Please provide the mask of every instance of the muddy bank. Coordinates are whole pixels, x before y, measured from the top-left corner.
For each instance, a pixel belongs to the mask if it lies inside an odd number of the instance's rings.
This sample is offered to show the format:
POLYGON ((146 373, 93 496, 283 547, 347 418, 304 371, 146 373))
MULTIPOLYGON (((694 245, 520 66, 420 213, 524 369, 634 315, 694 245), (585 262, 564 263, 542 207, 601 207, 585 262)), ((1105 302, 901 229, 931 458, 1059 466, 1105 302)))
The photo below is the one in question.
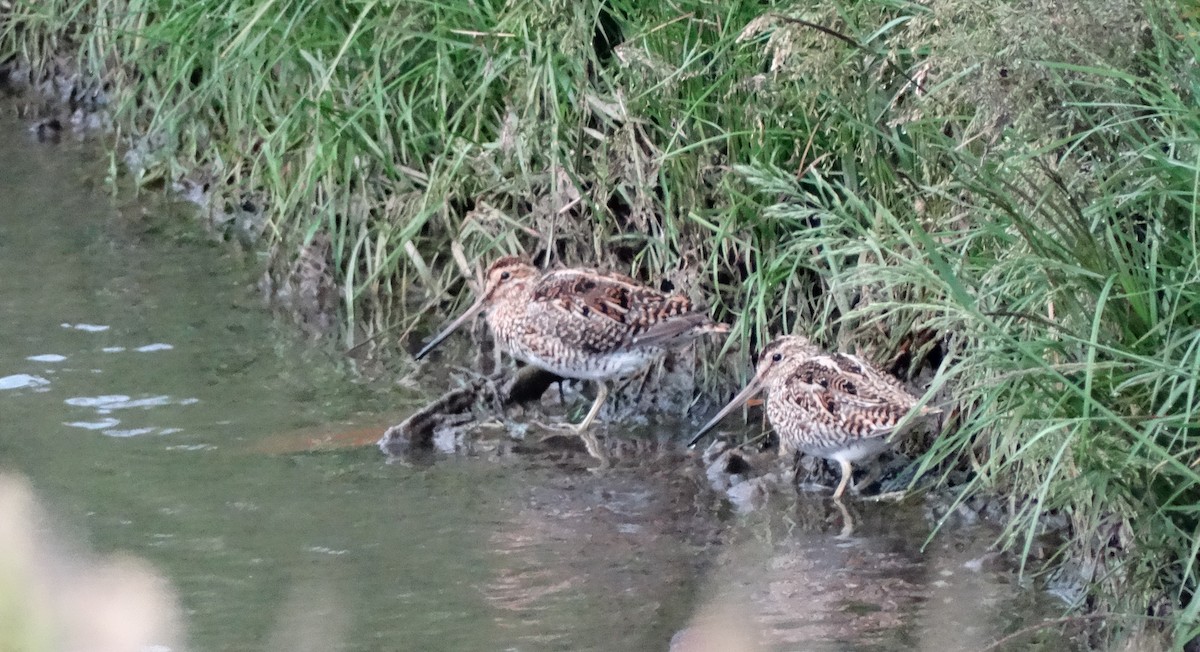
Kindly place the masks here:
MULTIPOLYGON (((826 498, 839 479, 837 464, 811 456, 783 459, 776 450, 777 443, 769 428, 748 444, 730 443, 747 437, 727 432, 695 450, 685 449, 680 436, 696 424, 655 413, 641 415, 642 425, 628 423, 613 413, 613 422, 598 425, 584 437, 560 428, 568 421, 562 410, 574 404, 587 404, 586 397, 552 389, 559 377, 527 366, 514 375, 507 366, 489 376, 468 375, 466 379, 444 381, 454 387, 385 431, 376 446, 393 462, 431 464, 441 456, 480 455, 492 459, 527 459, 552 464, 569 473, 588 469, 602 477, 611 470, 659 475, 689 484, 712 505, 716 513, 746 514, 779 506, 780 501, 829 502, 822 527, 834 529, 843 537, 852 537, 860 525, 854 513, 864 505, 894 506, 910 515, 918 513, 927 527, 954 530, 984 525, 996 532, 1011 520, 1012 510, 1022 507, 1001 495, 967 491, 974 477, 967 470, 934 469, 917 477, 917 460, 902 452, 915 436, 899 437, 900 446, 881 455, 874 481, 851 500, 849 511, 826 498)), ((1042 518, 1040 535, 1028 543, 1027 555, 1019 564, 1037 585, 1069 606, 1078 605, 1086 595, 1085 570, 1076 563, 1060 566, 1050 560, 1071 532, 1069 517, 1059 511, 1047 511, 1042 518), (1043 575, 1052 568, 1056 571, 1047 581, 1043 575)), ((765 423, 761 406, 749 409, 748 424, 765 423)), ((873 474, 869 466, 858 469, 857 477, 873 474)), ((998 547, 988 554, 1003 556, 998 547)), ((426 377, 428 389, 436 375, 426 377)))
POLYGON ((716 445, 704 453, 684 451, 679 445, 623 432, 597 436, 609 459, 600 464, 574 435, 545 434, 535 427, 516 438, 495 423, 471 436, 434 440, 435 453, 397 457, 394 461, 430 468, 459 456, 480 457, 500 465, 554 469, 554 475, 531 487, 537 505, 520 527, 492 542, 501 550, 522 548, 533 541, 562 542, 567 565, 527 559, 515 552, 488 594, 518 614, 532 609, 551 592, 573 590, 584 576, 595 582, 615 582, 622 591, 636 590, 641 611, 653 614, 676 613, 660 587, 642 586, 641 562, 615 572, 593 567, 599 548, 645 561, 664 537, 681 536, 694 551, 686 563, 653 571, 668 574, 691 596, 680 629, 669 632, 672 651, 813 650, 984 650, 1087 649, 1086 621, 1031 623, 1022 615, 1031 609, 1051 619, 1060 609, 1042 590, 1042 581, 1018 580, 1016 560, 993 546, 1000 528, 989 520, 988 506, 979 503, 948 510, 952 496, 918 492, 901 501, 848 500, 843 506, 828 499, 827 492, 798 491, 771 450, 757 454, 716 445), (930 540, 932 527, 942 526, 930 540))

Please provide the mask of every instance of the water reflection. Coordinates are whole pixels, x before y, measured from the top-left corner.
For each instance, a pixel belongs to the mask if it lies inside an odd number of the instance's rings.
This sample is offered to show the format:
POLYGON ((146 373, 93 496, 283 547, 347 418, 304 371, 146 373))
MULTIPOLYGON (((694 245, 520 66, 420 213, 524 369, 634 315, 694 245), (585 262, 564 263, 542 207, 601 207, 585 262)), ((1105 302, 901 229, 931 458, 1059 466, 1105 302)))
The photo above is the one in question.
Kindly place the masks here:
POLYGON ((686 613, 697 561, 695 540, 713 524, 695 509, 695 486, 642 469, 595 474, 580 471, 566 476, 538 473, 543 483, 533 486, 503 517, 487 541, 491 556, 488 578, 480 587, 493 610, 501 642, 515 649, 632 650, 665 649, 674 624, 686 613))
POLYGON ((270 652, 332 652, 348 648, 348 630, 352 622, 352 616, 348 611, 345 597, 328 578, 314 578, 293 583, 289 588, 287 595, 274 614, 276 621, 264 649, 270 652))
MULTIPOLYGON (((735 541, 724 546, 702 592, 706 600, 691 623, 678 635, 672 650, 709 650, 712 636, 736 635, 738 649, 787 650, 981 650, 1021 625, 1025 614, 1037 611, 1038 596, 1012 583, 1011 568, 990 551, 993 533, 980 527, 944 533, 922 548, 928 535, 917 505, 858 504, 852 506, 859 528, 847 539, 836 532, 838 520, 826 499, 801 496, 787 509, 776 503, 755 518, 735 541)), ((1051 637, 1045 650, 1070 648, 1065 638, 1051 637)))

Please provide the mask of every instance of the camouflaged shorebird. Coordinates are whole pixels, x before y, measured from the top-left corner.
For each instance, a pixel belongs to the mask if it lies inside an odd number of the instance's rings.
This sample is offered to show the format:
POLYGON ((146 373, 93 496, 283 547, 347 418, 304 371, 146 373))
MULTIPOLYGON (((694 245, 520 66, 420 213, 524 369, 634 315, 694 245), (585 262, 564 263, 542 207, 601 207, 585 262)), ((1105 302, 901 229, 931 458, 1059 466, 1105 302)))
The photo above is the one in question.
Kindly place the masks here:
MULTIPOLYGON (((840 353, 824 354, 803 336, 780 336, 763 349, 752 381, 696 433, 689 446, 693 445, 730 412, 763 388, 767 390, 766 413, 780 440, 781 454, 792 455, 797 451, 837 461, 841 467, 841 480, 833 496, 840 499, 851 479, 852 463, 872 457, 888 447, 888 439, 898 424, 919 402, 894 378, 855 356, 840 353)), ((935 414, 941 410, 921 406, 919 415, 935 414)))
POLYGON ((642 370, 661 354, 705 334, 729 332, 729 325, 714 323, 706 314, 697 311, 686 296, 668 295, 644 286, 623 275, 583 269, 560 269, 543 272, 518 257, 501 257, 488 270, 482 295, 460 316, 433 338, 415 357, 419 360, 461 325, 481 311, 486 311, 486 321, 498 344, 514 358, 567 378, 598 381, 598 394, 586 417, 575 429, 585 431, 597 415, 608 394, 605 380, 626 377, 642 370))

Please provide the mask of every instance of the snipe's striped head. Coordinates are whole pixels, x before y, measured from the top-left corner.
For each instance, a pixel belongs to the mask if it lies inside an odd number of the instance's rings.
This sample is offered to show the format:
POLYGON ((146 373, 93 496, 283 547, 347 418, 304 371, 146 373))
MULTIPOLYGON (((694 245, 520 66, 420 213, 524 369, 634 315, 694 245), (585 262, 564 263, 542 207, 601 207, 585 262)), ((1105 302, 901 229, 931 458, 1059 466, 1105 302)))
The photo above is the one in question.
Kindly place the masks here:
POLYGON ((491 264, 486 272, 483 290, 479 299, 476 304, 483 303, 485 306, 499 302, 520 292, 525 284, 539 277, 540 273, 534 266, 524 259, 514 256, 506 256, 498 259, 491 264))
POLYGON ((765 347, 760 354, 754 376, 746 386, 706 424, 696 433, 687 446, 692 446, 705 434, 731 412, 764 388, 769 392, 774 385, 787 379, 790 373, 806 360, 819 353, 818 348, 802 335, 784 335, 776 338, 765 347))
POLYGON ((747 387, 765 388, 769 391, 773 385, 787 378, 791 371, 804 361, 819 354, 819 349, 810 342, 806 337, 798 335, 784 335, 776 338, 765 347, 760 354, 756 368, 756 374, 747 387))
POLYGON ((488 267, 482 291, 473 304, 462 314, 431 339, 413 358, 419 360, 435 348, 460 326, 488 307, 517 295, 523 290, 524 285, 536 279, 540 274, 534 266, 524 259, 513 256, 505 256, 496 260, 488 267))

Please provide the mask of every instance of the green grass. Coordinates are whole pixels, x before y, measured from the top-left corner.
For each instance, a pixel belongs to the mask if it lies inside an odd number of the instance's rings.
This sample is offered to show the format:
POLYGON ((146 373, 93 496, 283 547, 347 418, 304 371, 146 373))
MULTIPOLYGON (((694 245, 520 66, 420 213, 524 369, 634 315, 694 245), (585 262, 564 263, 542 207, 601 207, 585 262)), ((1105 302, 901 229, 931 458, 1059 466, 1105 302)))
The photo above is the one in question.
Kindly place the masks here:
MULTIPOLYGON (((117 134, 134 153, 127 173, 147 187, 188 178, 210 182, 217 204, 267 206, 262 248, 277 279, 287 277, 298 247, 318 233, 329 239, 348 337, 410 332, 430 308, 466 292, 449 252, 457 244, 471 261, 519 250, 568 263, 584 262, 670 282, 706 297, 737 332, 719 362, 705 367, 708 386, 727 386, 748 372, 750 350, 773 334, 796 330, 912 372, 937 359, 936 398, 953 418, 921 462, 932 473, 972 467, 974 490, 1013 496, 1007 545, 1031 550, 1048 510, 1068 515, 1075 535, 1063 552, 1081 561, 1094 580, 1087 607, 1129 615, 1170 616, 1177 644, 1199 635, 1197 591, 1200 333, 1200 275, 1196 208, 1200 189, 1200 74, 1192 62, 1200 53, 1195 8, 1162 3, 904 1, 635 3, 627 0, 500 2, 257 0, 195 2, 45 0, 0 10, 0 56, 31 62, 39 74, 64 52, 85 75, 111 85, 117 134), (774 17, 780 13, 824 26, 845 38, 774 17)), ((1113 633, 1137 628, 1137 618, 1112 620, 1113 633)))

